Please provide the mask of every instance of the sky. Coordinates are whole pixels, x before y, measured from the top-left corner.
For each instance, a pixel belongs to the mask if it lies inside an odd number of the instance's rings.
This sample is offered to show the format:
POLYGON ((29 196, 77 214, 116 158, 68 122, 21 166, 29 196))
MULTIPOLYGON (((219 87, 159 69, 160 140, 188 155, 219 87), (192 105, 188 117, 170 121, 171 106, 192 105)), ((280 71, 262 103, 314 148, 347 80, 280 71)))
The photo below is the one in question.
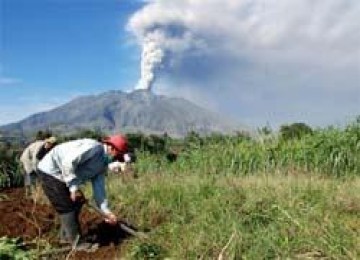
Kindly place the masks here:
POLYGON ((303 122, 315 127, 343 124, 352 120, 360 113, 360 0, 171 0, 0 0, 0 26, 1 32, 0 61, 0 125, 20 120, 34 113, 49 110, 82 95, 97 94, 111 90, 151 89, 154 93, 172 96, 181 96, 251 127, 269 126, 275 128, 287 123, 303 122))

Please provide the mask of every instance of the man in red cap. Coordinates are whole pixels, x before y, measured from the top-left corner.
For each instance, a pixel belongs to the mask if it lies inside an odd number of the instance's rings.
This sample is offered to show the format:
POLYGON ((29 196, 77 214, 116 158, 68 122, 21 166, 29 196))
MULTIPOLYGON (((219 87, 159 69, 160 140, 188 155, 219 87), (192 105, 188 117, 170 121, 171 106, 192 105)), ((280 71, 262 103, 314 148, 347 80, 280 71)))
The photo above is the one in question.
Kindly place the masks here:
POLYGON ((86 200, 79 186, 90 180, 92 184, 93 196, 97 205, 105 215, 105 221, 111 224, 117 224, 117 218, 108 207, 106 196, 105 183, 105 174, 109 163, 122 154, 126 153, 128 149, 128 141, 123 135, 117 134, 106 138, 101 142, 91 139, 82 139, 66 142, 59 145, 54 148, 42 159, 38 165, 38 170, 44 191, 49 200, 59 215, 61 224, 60 239, 72 243, 74 250, 94 250, 94 245, 85 241, 80 235, 79 215, 81 207, 86 200))

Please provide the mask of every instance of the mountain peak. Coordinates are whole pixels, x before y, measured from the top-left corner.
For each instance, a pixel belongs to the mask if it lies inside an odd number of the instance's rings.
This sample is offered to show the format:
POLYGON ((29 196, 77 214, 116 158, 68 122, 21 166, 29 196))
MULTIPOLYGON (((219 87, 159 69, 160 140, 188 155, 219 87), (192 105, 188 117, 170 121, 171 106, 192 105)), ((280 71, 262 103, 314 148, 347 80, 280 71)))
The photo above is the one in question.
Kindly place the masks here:
POLYGON ((153 94, 151 90, 149 89, 136 89, 134 90, 128 94, 141 95, 151 95, 153 94))
POLYGON ((121 132, 130 132, 139 131, 147 133, 161 134, 165 132, 173 136, 184 136, 192 130, 201 134, 208 134, 214 132, 230 133, 237 130, 241 130, 239 126, 234 125, 227 120, 182 98, 173 98, 156 95, 149 90, 136 90, 129 93, 125 93, 121 91, 110 91, 98 95, 84 96, 73 100, 61 106, 49 111, 36 114, 18 122, 0 127, 0 130, 7 132, 17 132, 29 134, 39 130, 50 129, 55 132, 64 133, 70 133, 82 129, 97 129, 106 133, 121 132))
POLYGON ((137 89, 127 94, 130 99, 140 101, 149 101, 155 98, 157 96, 153 94, 151 90, 143 89, 137 89))

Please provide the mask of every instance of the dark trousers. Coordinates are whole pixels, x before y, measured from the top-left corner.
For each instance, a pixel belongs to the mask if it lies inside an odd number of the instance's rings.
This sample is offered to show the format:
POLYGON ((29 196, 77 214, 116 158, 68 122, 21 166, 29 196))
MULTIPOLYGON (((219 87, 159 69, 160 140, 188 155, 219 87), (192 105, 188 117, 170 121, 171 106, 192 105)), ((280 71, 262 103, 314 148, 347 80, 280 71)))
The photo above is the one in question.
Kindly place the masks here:
POLYGON ((75 211, 78 215, 82 207, 82 203, 77 202, 73 202, 70 197, 70 193, 68 188, 65 183, 60 181, 54 177, 43 172, 38 169, 38 174, 40 178, 44 192, 55 209, 59 214, 65 214, 70 212, 75 211))

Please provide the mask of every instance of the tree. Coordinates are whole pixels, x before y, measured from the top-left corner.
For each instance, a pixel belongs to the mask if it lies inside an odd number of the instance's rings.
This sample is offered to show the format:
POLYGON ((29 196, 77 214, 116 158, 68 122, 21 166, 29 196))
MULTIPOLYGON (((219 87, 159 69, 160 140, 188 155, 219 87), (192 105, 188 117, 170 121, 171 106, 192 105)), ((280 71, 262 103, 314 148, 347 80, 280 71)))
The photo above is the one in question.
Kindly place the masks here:
POLYGON ((47 129, 43 131, 41 130, 37 131, 36 136, 35 134, 35 139, 38 140, 43 140, 52 136, 52 133, 50 129, 47 129))
POLYGON ((280 128, 280 135, 283 140, 299 139, 305 135, 311 134, 314 132, 313 131, 310 126, 309 126, 304 123, 294 123, 290 125, 282 125, 280 128))

